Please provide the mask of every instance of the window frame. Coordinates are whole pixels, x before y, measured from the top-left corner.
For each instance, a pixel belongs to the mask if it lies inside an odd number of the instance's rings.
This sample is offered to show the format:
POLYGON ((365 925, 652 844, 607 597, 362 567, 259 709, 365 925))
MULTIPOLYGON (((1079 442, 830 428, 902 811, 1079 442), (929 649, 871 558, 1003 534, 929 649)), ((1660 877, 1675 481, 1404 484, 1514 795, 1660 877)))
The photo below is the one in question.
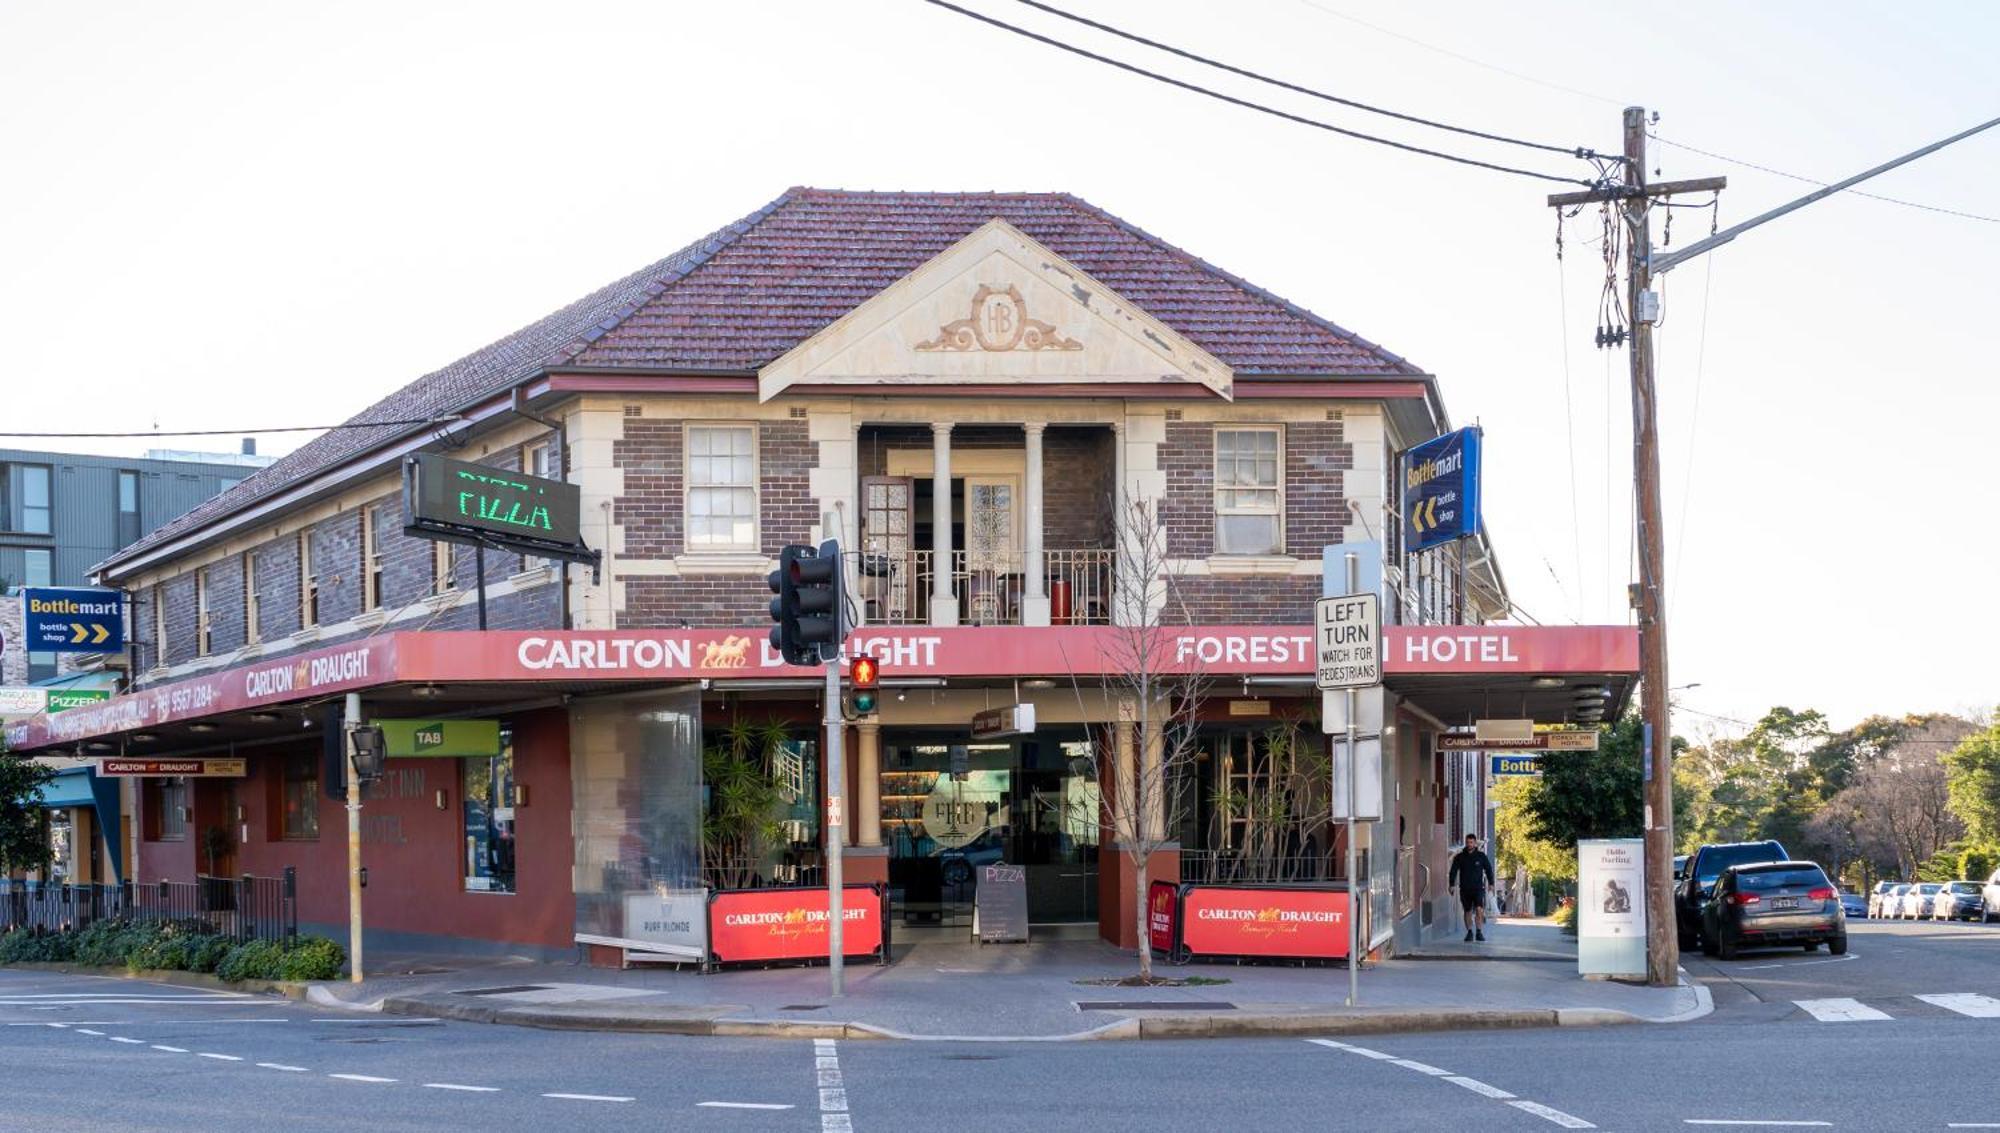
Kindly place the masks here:
POLYGON ((362 583, 361 592, 361 612, 373 612, 380 608, 383 565, 375 534, 375 523, 381 505, 370 504, 363 507, 361 513, 360 567, 362 583))
POLYGON ((300 609, 301 631, 319 627, 319 605, 318 582, 313 569, 311 530, 307 529, 297 533, 298 557, 300 572, 300 609))
POLYGON ((455 592, 457 588, 454 572, 453 548, 456 544, 443 540, 434 540, 432 544, 432 569, 431 592, 432 596, 441 596, 455 592))
POLYGON ((762 546, 761 515, 761 432, 758 422, 692 421, 684 423, 682 469, 683 546, 686 553, 695 555, 712 554, 721 555, 760 551, 762 546), (749 481, 748 485, 707 483, 697 484, 694 475, 693 439, 698 430, 741 432, 749 435, 749 481), (694 511, 692 502, 697 491, 741 491, 747 487, 749 494, 749 535, 747 540, 726 542, 697 542, 694 533, 694 511))
POLYGON ((205 658, 211 654, 210 619, 208 597, 208 568, 199 568, 195 573, 196 656, 205 658))
MULTIPOLYGON (((459 758, 460 831, 464 844, 460 860, 461 884, 465 893, 513 895, 520 891, 518 856, 520 777, 514 730, 503 723, 501 730, 501 756, 459 758), (474 860, 475 847, 469 815, 475 796, 470 787, 476 766, 484 771, 487 793, 491 793, 497 764, 503 759, 506 765, 504 788, 508 796, 503 807, 507 812, 508 838, 513 856, 503 889, 490 883, 499 875, 495 872, 479 873, 480 864, 474 860), (486 884, 475 885, 475 880, 486 884)), ((491 803, 486 821, 486 831, 489 842, 499 839, 497 811, 503 808, 491 803)))
POLYGON ((140 496, 141 492, 141 475, 137 470, 121 469, 117 471, 115 493, 115 510, 116 538, 120 549, 135 542, 143 532, 141 528, 140 496), (126 508, 126 487, 130 485, 131 507, 126 508))
POLYGON ((154 630, 154 640, 156 652, 155 668, 165 668, 169 662, 165 587, 164 583, 155 583, 152 589, 154 630))
POLYGON ((256 587, 256 567, 258 556, 255 551, 244 551, 243 558, 244 610, 245 616, 245 644, 261 644, 261 609, 256 587))
POLYGON ((273 839, 282 842, 317 842, 320 838, 319 813, 321 760, 311 751, 293 753, 285 757, 274 779, 276 799, 273 808, 273 839), (291 826, 290 804, 295 787, 303 790, 300 812, 304 829, 296 830, 291 826))
POLYGON ((179 842, 187 840, 190 817, 186 810, 191 804, 191 791, 186 777, 162 777, 145 779, 146 791, 150 796, 151 805, 146 807, 145 840, 155 842, 179 842), (172 821, 168 822, 170 805, 172 809, 172 821))
POLYGON ((17 463, 12 466, 16 497, 15 530, 23 534, 54 535, 53 510, 54 480, 52 464, 17 463), (30 504, 28 494, 31 475, 39 472, 42 486, 42 504, 30 504), (42 526, 36 527, 28 520, 31 512, 40 512, 42 526))
MULTIPOLYGON (((1218 422, 1212 428, 1209 467, 1211 482, 1210 504, 1213 516, 1212 553, 1219 556, 1251 558, 1286 555, 1285 489, 1286 473, 1286 439, 1284 426, 1279 423, 1251 422, 1218 422), (1270 487, 1233 485, 1226 487, 1221 482, 1222 438, 1224 433, 1269 434, 1275 438, 1274 457, 1274 481, 1270 487), (1272 544, 1269 549, 1260 551, 1223 551, 1223 521, 1226 516, 1270 516, 1274 524, 1272 544), (1222 499, 1224 492, 1271 492, 1273 501, 1269 509, 1232 503, 1226 507, 1222 499)), ((1230 460, 1240 462, 1241 456, 1232 454, 1230 460)))

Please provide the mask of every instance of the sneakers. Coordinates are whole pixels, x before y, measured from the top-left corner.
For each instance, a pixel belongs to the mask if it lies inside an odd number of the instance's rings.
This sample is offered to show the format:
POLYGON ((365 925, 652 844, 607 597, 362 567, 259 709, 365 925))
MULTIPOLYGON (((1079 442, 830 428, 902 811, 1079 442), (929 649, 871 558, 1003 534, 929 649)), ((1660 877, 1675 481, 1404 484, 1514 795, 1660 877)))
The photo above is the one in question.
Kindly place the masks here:
POLYGON ((1482 930, 1475 933, 1475 939, 1481 942, 1486 941, 1482 930))
POLYGON ((1464 938, 1465 942, 1472 942, 1474 939, 1474 930, 1468 929, 1464 938))

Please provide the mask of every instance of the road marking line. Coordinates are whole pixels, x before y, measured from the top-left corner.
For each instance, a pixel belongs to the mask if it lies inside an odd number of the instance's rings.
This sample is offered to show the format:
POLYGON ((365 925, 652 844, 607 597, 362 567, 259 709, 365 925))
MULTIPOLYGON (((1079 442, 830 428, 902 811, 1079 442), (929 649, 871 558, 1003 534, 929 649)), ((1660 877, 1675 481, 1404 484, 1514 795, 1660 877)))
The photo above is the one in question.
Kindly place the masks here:
POLYGON ((243 1061, 242 1057, 233 1055, 216 1053, 199 1052, 197 1056, 210 1059, 229 1061, 243 1061))
POLYGON ((1851 950, 1847 955, 1826 959, 1795 961, 1739 966, 1731 969, 1735 971, 1763 970, 1853 961, 1860 959, 1860 953, 1851 950))
POLYGON ((837 1087, 843 1085, 842 1070, 835 1069, 820 1069, 816 1071, 818 1079, 817 1085, 821 1087, 837 1087))
POLYGON ((1892 1019, 1887 1013, 1865 1005, 1855 998, 1823 998, 1825 999, 1795 1000, 1795 1005, 1811 1014, 1818 1020, 1824 1022, 1878 1021, 1892 1019))
POLYGON ((139 1039, 117 1036, 110 1036, 110 1041, 127 1044, 144 1045, 144 1041, 139 1039))
POLYGON ((77 1033, 95 1036, 103 1036, 104 1032, 81 1027, 77 1027, 77 1033))
POLYGON ((637 1100, 633 1097, 551 1092, 540 1095, 546 1098, 572 1100, 607 1102, 631 1102, 637 1100))
POLYGON ((1577 1129, 1592 1129, 1597 1128, 1594 1124, 1578 1117, 1539 1103, 1523 1100, 1507 1101, 1508 1105, 1543 1118, 1564 1128, 1577 1129))
POLYGON ((1413 1070, 1427 1075, 1440 1077, 1450 1075, 1449 1071, 1431 1065, 1408 1059, 1395 1058, 1390 1060, 1390 1064, 1413 1070))
POLYGON ((53 1028, 62 1029, 69 1027, 71 1024, 67 1022, 50 1022, 45 1025, 53 1028))
POLYGON ((845 1088, 824 1088, 819 1090, 820 1107, 821 1113, 832 1112, 844 1112, 848 1110, 845 1088))
POLYGON ((1979 1018, 2000 1018, 2000 1001, 1984 995, 1969 993, 1916 995, 1915 999, 1967 1016, 1979 1018))
POLYGON ((1948 1123, 1946 1127, 1956 1129, 1972 1129, 1991 1128, 2000 1129, 2000 1123, 1948 1123))
POLYGON ((821 1057, 816 1057, 816 1069, 838 1069, 838 1058, 833 1056, 823 1056, 821 1057))
POLYGON ((0 1002, 47 1000, 93 1000, 135 998, 162 1000, 246 999, 249 993, 237 993, 218 990, 191 994, 183 993, 151 996, 130 992, 117 992, 11 993, 0 996, 0 1002))
POLYGON ((393 1078, 347 1073, 330 1073, 326 1076, 331 1078, 351 1081, 371 1083, 392 1083, 398 1081, 393 1078))
POLYGON ((173 1053, 188 1053, 187 1049, 168 1045, 156 1044, 150 1044, 152 1049, 173 1053))
POLYGON ((1364 1047, 1350 1045, 1345 1048, 1348 1052, 1372 1059, 1385 1061, 1394 1059, 1396 1056, 1364 1047))
POLYGON ((256 1064, 259 1067, 288 1072, 308 1072, 308 1068, 298 1066, 265 1062, 260 1062, 256 1064))
POLYGON ((853 1128, 850 1114, 821 1114, 821 1127, 822 1133, 852 1133, 853 1128))
POLYGON ((1331 1049, 1342 1050, 1350 1049, 1350 1045, 1330 1039, 1316 1039, 1306 1040, 1314 1044, 1323 1046, 1331 1049))
POLYGON ((42 1022, 9 1022, 4 1025, 12 1027, 39 1027, 62 1026, 80 1029, 84 1026, 160 1026, 183 1025, 217 1025, 255 1023, 281 1023, 289 1021, 284 1019, 231 1019, 209 1018, 208 1019, 160 1020, 153 1019, 139 1020, 71 1020, 61 1024, 42 1022))
POLYGON ((1499 1088, 1475 1079, 1459 1076, 1446 1076, 1444 1080, 1472 1091, 1486 1097, 1501 1100, 1513 1099, 1515 1095, 1499 1088))
POLYGON ((705 1101, 697 1104, 698 1107, 743 1109, 748 1110, 788 1110, 794 1108, 792 1104, 731 1102, 717 1101, 705 1101))
POLYGON ((400 1024, 436 1022, 442 1021, 433 1017, 414 1017, 394 1016, 395 1022, 390 1023, 378 1018, 310 1018, 305 1021, 310 1023, 337 1024, 385 1025, 393 1026, 400 1024))
POLYGON ((124 1005, 150 1005, 163 1002, 186 1004, 240 1007, 267 1005, 253 1000, 227 999, 209 999, 201 997, 174 996, 170 997, 149 997, 134 996, 107 999, 57 1001, 17 1001, 0 998, 0 1006, 27 1007, 41 1009, 52 1009, 65 1006, 76 1007, 90 1007, 124 1005))
POLYGON ((1683 1119, 1685 1124, 1712 1126, 1800 1127, 1832 1127, 1830 1122, 1818 1120, 1767 1120, 1745 1119, 1683 1119))
POLYGON ((468 1092, 500 1092, 500 1088, 484 1086, 444 1083, 422 1083, 423 1088, 431 1088, 445 1090, 468 1092))

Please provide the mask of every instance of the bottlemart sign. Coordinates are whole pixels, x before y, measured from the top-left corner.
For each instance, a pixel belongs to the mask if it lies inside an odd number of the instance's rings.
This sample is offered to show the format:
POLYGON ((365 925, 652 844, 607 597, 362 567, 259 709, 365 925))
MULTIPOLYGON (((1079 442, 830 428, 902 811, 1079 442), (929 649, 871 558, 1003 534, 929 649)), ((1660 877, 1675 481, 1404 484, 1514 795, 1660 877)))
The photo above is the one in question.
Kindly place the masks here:
POLYGON ((380 719, 372 722, 383 729, 387 756, 394 757, 434 758, 461 758, 494 757, 501 753, 501 730, 498 720, 457 719, 441 720, 380 719))

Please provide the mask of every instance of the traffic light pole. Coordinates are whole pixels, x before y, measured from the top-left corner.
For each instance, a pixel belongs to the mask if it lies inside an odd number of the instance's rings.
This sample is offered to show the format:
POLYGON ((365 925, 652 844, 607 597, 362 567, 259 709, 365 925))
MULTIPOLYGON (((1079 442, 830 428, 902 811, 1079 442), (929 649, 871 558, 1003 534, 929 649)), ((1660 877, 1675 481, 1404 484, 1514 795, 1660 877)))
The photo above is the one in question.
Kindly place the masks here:
POLYGON ((827 821, 825 830, 829 911, 828 936, 831 998, 840 998, 843 993, 844 933, 843 896, 843 846, 846 817, 844 813, 844 735, 845 723, 841 709, 841 652, 837 647, 825 666, 826 683, 824 701, 827 799, 826 806, 827 821))

